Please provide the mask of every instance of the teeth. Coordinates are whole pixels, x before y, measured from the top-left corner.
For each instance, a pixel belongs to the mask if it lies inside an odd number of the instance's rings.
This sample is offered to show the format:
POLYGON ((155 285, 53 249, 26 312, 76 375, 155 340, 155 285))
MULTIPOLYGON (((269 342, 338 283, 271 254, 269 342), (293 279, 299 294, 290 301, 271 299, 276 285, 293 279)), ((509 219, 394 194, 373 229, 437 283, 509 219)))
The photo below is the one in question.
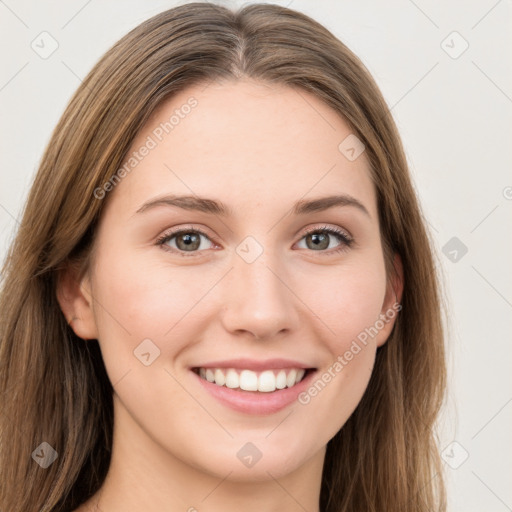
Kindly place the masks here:
POLYGON ((258 376, 255 372, 248 370, 244 370, 240 373, 239 380, 239 386, 242 390, 251 391, 258 391, 258 376))
POLYGON ((214 380, 217 385, 222 386, 225 384, 226 380, 226 378, 224 374, 220 369, 216 369, 214 375, 214 380))
POLYGON ((266 370, 260 373, 249 370, 241 370, 240 373, 236 370, 232 368, 226 370, 218 368, 200 368, 198 372, 201 378, 213 383, 233 389, 239 388, 248 391, 271 392, 293 386, 302 380, 305 374, 305 369, 301 368, 285 370, 266 370))
POLYGON ((286 380, 287 386, 290 387, 294 385, 296 380, 297 372, 296 370, 292 369, 288 374, 286 380))
POLYGON ((275 390, 277 386, 276 385, 276 377, 272 371, 268 370, 261 373, 258 379, 258 383, 257 390, 261 392, 271 392, 275 390))
POLYGON ((238 388, 239 386, 239 378, 237 372, 233 369, 229 369, 226 375, 226 379, 225 384, 228 388, 238 388))
POLYGON ((276 381, 276 388, 279 389, 283 389, 285 388, 287 383, 286 372, 282 370, 277 374, 276 381))

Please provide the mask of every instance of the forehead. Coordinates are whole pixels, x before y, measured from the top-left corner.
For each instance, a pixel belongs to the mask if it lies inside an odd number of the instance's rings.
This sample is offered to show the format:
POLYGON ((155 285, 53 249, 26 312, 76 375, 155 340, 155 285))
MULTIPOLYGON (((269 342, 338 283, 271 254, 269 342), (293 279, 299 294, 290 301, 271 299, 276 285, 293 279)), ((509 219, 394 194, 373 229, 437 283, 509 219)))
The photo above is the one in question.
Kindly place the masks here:
POLYGON ((235 211, 264 207, 279 209, 300 199, 338 193, 351 195, 363 202, 372 215, 376 215, 375 195, 365 152, 355 159, 349 159, 344 151, 348 137, 354 137, 351 128, 340 115, 314 95, 301 89, 243 79, 239 81, 214 82, 192 86, 180 92, 164 102, 155 110, 132 144, 126 162, 132 165, 129 174, 116 188, 115 193, 128 209, 152 196, 165 193, 185 194, 220 198, 235 211))

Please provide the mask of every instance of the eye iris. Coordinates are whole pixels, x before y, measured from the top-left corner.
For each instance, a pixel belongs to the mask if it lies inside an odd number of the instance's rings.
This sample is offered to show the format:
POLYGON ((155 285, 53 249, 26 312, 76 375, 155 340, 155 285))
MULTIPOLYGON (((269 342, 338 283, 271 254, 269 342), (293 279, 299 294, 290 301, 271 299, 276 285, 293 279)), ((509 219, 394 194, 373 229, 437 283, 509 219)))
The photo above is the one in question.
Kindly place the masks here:
POLYGON ((200 245, 200 235, 193 233, 187 233, 183 234, 176 235, 176 244, 179 249, 188 251, 197 249, 200 245))
POLYGON ((329 235, 324 233, 314 233, 306 236, 306 243, 309 249, 317 249, 319 248, 322 249, 328 248, 329 244, 329 235), (310 247, 310 240, 314 244, 310 247))

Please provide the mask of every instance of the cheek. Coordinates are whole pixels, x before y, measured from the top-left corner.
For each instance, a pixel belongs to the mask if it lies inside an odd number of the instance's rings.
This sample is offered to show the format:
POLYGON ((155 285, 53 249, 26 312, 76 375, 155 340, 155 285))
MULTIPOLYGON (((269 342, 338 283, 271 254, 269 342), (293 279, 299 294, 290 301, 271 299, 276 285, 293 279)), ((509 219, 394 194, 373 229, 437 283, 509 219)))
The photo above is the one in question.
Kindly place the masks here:
POLYGON ((323 337, 323 346, 328 349, 329 356, 310 387, 298 397, 298 403, 312 414, 304 416, 304 421, 311 424, 304 428, 316 429, 316 419, 321 417, 326 418, 321 434, 329 440, 343 426, 359 404, 369 382, 373 369, 376 351, 375 326, 380 314, 385 294, 385 280, 384 267, 376 262, 373 268, 367 267, 362 270, 351 268, 340 269, 336 282, 331 282, 315 294, 315 303, 313 309, 321 319, 332 330, 331 335, 323 337))
POLYGON ((331 352, 338 355, 348 349, 351 343, 360 333, 373 326, 378 319, 381 312, 386 290, 386 280, 383 260, 379 258, 374 258, 366 264, 361 261, 356 264, 340 266, 338 272, 333 272, 324 280, 316 280, 314 290, 310 295, 312 299, 312 309, 331 330, 330 345, 331 352))
MULTIPOLYGON (((143 340, 149 339, 153 341, 162 354, 175 355, 187 345, 187 337, 184 331, 197 325, 201 320, 201 300, 218 279, 219 270, 199 271, 193 265, 180 267, 170 267, 162 263, 162 258, 139 258, 135 253, 129 256, 118 251, 109 250, 109 255, 106 251, 101 255, 102 266, 95 271, 94 281, 95 315, 101 344, 105 359, 120 367, 132 362, 133 352, 143 340), (172 343, 167 342, 172 338, 172 343)), ((188 343, 191 337, 189 332, 188 343)))

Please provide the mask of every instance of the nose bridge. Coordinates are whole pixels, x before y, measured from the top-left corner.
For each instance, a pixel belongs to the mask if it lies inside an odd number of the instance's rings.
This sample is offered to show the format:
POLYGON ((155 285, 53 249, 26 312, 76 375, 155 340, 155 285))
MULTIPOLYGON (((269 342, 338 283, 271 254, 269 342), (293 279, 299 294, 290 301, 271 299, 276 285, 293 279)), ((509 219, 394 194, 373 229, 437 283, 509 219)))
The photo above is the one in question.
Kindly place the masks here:
POLYGON ((224 320, 225 328, 231 331, 250 331, 254 336, 259 338, 273 336, 284 330, 290 330, 296 327, 298 318, 295 298, 286 285, 287 277, 283 265, 275 251, 265 247, 253 237, 247 237, 237 247, 233 256, 233 270, 230 274, 225 296, 225 311, 224 320))

